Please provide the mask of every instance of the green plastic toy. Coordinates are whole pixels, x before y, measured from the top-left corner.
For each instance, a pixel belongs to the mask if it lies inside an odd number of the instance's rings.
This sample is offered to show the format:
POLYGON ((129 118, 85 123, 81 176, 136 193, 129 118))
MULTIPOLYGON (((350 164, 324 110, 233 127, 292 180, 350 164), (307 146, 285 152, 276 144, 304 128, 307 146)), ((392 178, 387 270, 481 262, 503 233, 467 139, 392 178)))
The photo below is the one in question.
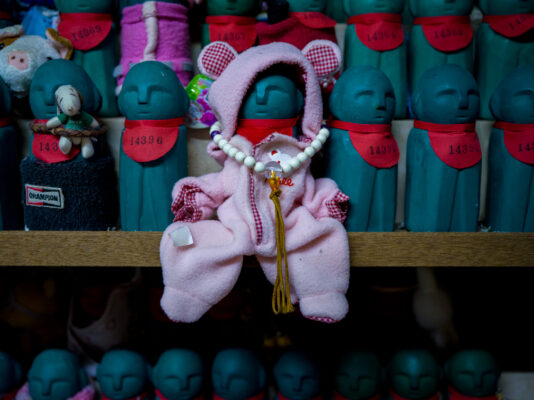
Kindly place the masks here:
POLYGON ((442 376, 442 371, 436 360, 432 354, 425 350, 419 349, 405 350, 396 353, 391 361, 389 368, 389 378, 391 387, 390 392, 390 400, 439 400, 439 395, 438 391, 442 376))
POLYGON ((377 356, 374 353, 354 351, 344 355, 337 367, 335 374, 335 391, 334 400, 379 400, 383 378, 383 370, 377 356))
POLYGON ((156 61, 147 61, 135 65, 129 71, 124 81, 122 90, 119 96, 119 107, 126 118, 125 129, 122 134, 120 160, 120 205, 122 230, 163 230, 173 221, 171 192, 174 184, 181 178, 187 176, 188 167, 187 160, 187 136, 183 118, 189 107, 189 97, 173 70, 164 64, 156 61))
POLYGON ((319 365, 303 352, 295 351, 286 351, 279 359, 275 365, 273 371, 274 378, 278 389, 278 400, 304 400, 317 399, 320 395, 322 387, 322 377, 319 365))
POLYGON ((345 13, 349 16, 345 38, 344 64, 345 69, 359 65, 368 65, 379 69, 385 73, 393 85, 396 101, 395 118, 402 118, 406 117, 407 97, 407 50, 402 25, 402 14, 404 7, 404 0, 381 1, 373 0, 344 0, 345 13))

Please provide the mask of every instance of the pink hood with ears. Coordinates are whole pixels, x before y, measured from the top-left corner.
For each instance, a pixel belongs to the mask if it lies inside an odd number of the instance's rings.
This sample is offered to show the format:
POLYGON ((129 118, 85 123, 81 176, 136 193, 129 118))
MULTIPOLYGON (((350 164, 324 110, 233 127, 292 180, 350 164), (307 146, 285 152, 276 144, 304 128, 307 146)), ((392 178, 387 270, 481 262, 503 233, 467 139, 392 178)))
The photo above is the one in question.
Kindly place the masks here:
POLYGON ((234 134, 236 127, 239 111, 245 95, 259 73, 276 64, 285 64, 297 66, 301 70, 306 82, 305 89, 304 113, 302 119, 302 133, 310 139, 314 139, 320 129, 323 116, 321 91, 316 74, 311 62, 295 47, 286 43, 274 43, 266 45, 254 47, 242 53, 228 65, 226 69, 213 84, 209 93, 209 103, 217 118, 222 124, 222 134, 227 140, 234 134))

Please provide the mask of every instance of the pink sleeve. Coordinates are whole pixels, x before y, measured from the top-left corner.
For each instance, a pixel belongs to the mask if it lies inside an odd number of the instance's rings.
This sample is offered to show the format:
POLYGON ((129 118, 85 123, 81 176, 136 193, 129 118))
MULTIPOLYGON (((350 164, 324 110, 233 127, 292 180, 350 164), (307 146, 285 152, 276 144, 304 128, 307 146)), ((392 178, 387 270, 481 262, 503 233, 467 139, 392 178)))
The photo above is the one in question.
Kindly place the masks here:
POLYGON ((223 176, 224 170, 220 172, 209 174, 198 177, 187 177, 180 180, 176 183, 173 189, 172 194, 173 199, 172 208, 175 217, 173 222, 181 221, 192 222, 209 219, 217 208, 220 206, 229 195, 225 189, 223 176))
POLYGON ((306 179, 306 184, 305 193, 302 200, 303 205, 314 217, 318 219, 330 217, 335 219, 341 222, 345 221, 347 214, 349 197, 342 192, 334 181, 328 178, 315 179, 309 174, 306 179))

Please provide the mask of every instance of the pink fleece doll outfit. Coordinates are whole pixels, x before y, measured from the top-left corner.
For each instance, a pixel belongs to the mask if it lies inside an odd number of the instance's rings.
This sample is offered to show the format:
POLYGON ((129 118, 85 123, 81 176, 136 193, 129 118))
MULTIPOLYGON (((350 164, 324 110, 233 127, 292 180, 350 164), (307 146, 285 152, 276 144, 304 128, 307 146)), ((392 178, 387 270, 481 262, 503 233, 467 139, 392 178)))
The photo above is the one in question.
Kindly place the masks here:
MULTIPOLYGON (((95 390, 92 385, 88 385, 72 397, 66 400, 94 400, 95 396, 95 390)), ((14 400, 32 400, 29 389, 29 385, 27 381, 17 393, 14 400)))
MULTIPOLYGON (((242 266, 243 256, 255 254, 269 282, 274 283, 276 276, 277 248, 276 244, 275 209, 269 197, 271 190, 264 174, 258 174, 210 145, 213 155, 224 164, 222 172, 196 177, 187 177, 177 182, 172 192, 175 221, 164 231, 160 247, 160 251, 165 289, 160 304, 170 319, 179 322, 194 322, 228 294, 236 282, 242 266), (173 237, 177 232, 189 238, 188 244, 176 246, 173 237), (209 219, 216 210, 218 220, 209 219)), ((321 92, 313 66, 296 47, 284 43, 275 43, 252 48, 239 55, 213 84, 209 94, 210 104, 222 127, 221 134, 235 147, 265 164, 273 160, 273 154, 281 153, 293 157, 302 151, 321 129, 322 115, 321 92), (234 134, 242 101, 257 75, 271 66, 280 63, 295 66, 306 78, 306 96, 302 122, 303 142, 275 132, 254 146, 244 137, 234 134)), ((292 304, 299 303, 301 313, 307 318, 327 322, 339 322, 346 314, 349 306, 345 297, 349 281, 349 252, 347 236, 342 224, 346 214, 344 207, 348 199, 331 179, 314 179, 309 173, 309 160, 291 174, 282 185, 281 208, 285 225, 285 237, 290 279, 292 304)))
POLYGON ((180 4, 155 1, 147 1, 143 3, 123 8, 121 41, 122 53, 119 70, 117 74, 118 86, 117 92, 119 92, 125 76, 132 65, 146 60, 158 61, 168 64, 176 73, 182 84, 186 86, 192 78, 193 66, 190 54, 190 43, 187 13, 187 8, 180 4))

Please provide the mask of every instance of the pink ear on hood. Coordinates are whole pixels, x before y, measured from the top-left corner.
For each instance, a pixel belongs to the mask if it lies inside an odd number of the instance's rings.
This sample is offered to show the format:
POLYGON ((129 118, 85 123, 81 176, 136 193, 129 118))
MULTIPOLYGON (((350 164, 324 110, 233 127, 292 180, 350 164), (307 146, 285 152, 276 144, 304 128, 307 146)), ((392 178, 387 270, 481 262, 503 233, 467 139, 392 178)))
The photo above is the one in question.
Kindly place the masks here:
POLYGON ((224 42, 216 41, 203 48, 198 58, 198 67, 200 72, 209 78, 215 80, 221 75, 228 66, 238 55, 237 51, 230 45, 224 42))
POLYGON ((17 38, 25 34, 24 29, 22 25, 13 25, 8 27, 0 29, 0 40, 6 39, 9 38, 17 38))
POLYGON ((56 49, 60 55, 61 58, 66 59, 70 59, 73 51, 73 46, 70 40, 59 35, 57 31, 49 27, 46 31, 46 35, 48 40, 54 49, 56 49))
POLYGON ((340 49, 335 43, 327 40, 314 40, 307 44, 302 51, 304 55, 312 64, 316 73, 316 74, 320 81, 324 79, 332 77, 341 70, 342 62, 342 57, 340 49))

